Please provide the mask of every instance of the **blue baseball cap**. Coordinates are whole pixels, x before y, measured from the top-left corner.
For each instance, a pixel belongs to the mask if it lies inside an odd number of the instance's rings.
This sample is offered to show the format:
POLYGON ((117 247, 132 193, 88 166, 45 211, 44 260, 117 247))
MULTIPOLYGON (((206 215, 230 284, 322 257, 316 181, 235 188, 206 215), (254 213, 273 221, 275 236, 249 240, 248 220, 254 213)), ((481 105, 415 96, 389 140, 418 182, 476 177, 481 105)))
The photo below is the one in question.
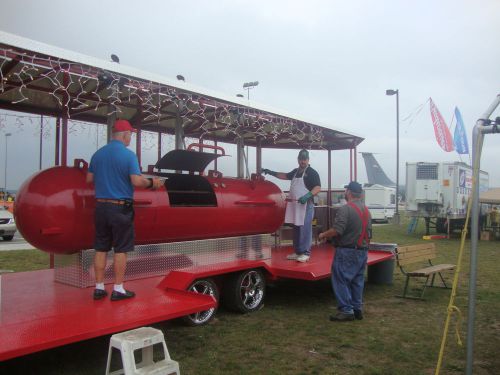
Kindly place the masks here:
POLYGON ((355 181, 351 181, 349 184, 344 186, 344 187, 354 193, 362 193, 362 185, 355 181))

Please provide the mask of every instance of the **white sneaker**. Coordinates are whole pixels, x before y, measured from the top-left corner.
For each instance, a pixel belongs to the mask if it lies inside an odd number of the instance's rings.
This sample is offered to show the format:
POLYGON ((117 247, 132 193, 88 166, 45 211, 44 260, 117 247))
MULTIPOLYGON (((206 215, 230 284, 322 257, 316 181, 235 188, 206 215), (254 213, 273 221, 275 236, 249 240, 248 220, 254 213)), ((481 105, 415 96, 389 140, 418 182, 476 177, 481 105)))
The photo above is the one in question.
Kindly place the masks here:
POLYGON ((310 257, 310 256, 303 254, 299 256, 298 256, 296 260, 299 262, 303 262, 304 263, 308 261, 310 257))
POLYGON ((298 254, 294 253, 287 255, 286 259, 287 258, 289 260, 297 260, 299 256, 298 254))

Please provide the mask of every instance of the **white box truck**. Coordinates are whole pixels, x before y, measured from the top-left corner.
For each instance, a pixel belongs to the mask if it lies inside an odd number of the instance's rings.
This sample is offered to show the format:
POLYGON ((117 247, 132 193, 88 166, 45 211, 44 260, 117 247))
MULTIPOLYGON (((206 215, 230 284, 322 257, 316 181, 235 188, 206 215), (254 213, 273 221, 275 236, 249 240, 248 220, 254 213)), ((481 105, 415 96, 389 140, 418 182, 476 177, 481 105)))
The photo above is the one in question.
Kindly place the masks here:
MULTIPOLYGON (((467 164, 460 162, 406 162, 406 211, 409 216, 426 218, 426 233, 429 234, 430 224, 435 224, 437 233, 445 233, 456 228, 462 228, 465 220, 468 199, 472 191, 472 168, 467 164)), ((485 172, 480 170, 480 177, 479 186, 480 192, 488 190, 489 182, 489 175, 485 172)))
POLYGON ((382 221, 386 222, 394 216, 396 204, 396 189, 392 187, 388 187, 376 184, 372 185, 364 185, 364 201, 370 212, 373 221, 382 221))

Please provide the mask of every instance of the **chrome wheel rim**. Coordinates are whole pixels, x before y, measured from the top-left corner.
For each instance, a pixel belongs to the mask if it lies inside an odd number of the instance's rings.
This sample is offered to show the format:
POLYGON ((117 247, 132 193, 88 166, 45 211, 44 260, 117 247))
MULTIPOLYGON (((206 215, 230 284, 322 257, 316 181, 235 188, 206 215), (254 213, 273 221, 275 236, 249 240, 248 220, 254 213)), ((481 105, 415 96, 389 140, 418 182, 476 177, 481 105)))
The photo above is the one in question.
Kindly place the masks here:
MULTIPOLYGON (((189 289, 189 291, 199 294, 210 295, 216 299, 217 297, 215 289, 211 282, 205 280, 201 280, 195 282, 189 289)), ((211 308, 211 309, 195 313, 188 316, 191 321, 196 324, 201 324, 205 323, 211 319, 215 312, 216 308, 215 307, 211 308)))
POLYGON ((244 275, 240 287, 240 296, 242 304, 244 305, 246 309, 251 310, 255 308, 262 302, 264 295, 264 281, 261 273, 254 271, 250 271, 244 275))

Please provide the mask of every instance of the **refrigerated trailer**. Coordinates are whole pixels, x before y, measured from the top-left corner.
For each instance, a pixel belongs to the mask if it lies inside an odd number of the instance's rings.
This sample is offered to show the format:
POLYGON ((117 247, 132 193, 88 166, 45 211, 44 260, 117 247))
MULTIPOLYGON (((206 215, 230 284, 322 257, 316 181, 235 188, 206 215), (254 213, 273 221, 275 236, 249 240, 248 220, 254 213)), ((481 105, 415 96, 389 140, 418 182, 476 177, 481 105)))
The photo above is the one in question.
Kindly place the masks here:
MULTIPOLYGON (((406 212, 409 217, 424 217, 426 224, 426 234, 428 234, 432 224, 438 233, 445 233, 464 226, 468 200, 472 190, 472 167, 462 162, 407 162, 406 167, 406 212)), ((481 191, 488 191, 489 181, 489 174, 480 170, 479 186, 481 191)))

